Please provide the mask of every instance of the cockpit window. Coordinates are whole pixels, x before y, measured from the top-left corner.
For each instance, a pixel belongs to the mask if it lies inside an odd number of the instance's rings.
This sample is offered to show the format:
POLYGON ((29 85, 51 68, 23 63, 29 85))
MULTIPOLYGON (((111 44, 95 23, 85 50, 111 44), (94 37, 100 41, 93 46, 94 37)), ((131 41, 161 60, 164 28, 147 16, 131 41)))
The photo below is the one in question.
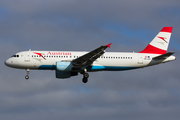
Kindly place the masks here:
POLYGON ((13 57, 14 57, 14 55, 10 56, 13 57))
POLYGON ((12 57, 19 57, 19 55, 12 55, 12 57))

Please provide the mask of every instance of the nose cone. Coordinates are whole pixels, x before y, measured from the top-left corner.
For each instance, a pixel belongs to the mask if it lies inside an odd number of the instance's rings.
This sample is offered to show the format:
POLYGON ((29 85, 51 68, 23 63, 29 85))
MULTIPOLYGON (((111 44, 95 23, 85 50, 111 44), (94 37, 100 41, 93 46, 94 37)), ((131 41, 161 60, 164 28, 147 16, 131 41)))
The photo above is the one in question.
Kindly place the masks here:
POLYGON ((5 61, 4 62, 5 65, 10 67, 11 66, 11 62, 10 59, 8 59, 5 61))

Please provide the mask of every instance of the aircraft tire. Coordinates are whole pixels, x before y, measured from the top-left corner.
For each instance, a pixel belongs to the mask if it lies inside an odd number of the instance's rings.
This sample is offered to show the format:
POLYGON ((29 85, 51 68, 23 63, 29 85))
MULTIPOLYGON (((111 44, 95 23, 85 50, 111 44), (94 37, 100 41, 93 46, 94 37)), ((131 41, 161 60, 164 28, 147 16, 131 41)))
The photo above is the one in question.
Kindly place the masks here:
POLYGON ((88 81, 88 79, 84 77, 82 80, 83 83, 87 83, 88 81))
POLYGON ((29 78, 28 74, 27 76, 26 74, 25 79, 28 80, 29 78))

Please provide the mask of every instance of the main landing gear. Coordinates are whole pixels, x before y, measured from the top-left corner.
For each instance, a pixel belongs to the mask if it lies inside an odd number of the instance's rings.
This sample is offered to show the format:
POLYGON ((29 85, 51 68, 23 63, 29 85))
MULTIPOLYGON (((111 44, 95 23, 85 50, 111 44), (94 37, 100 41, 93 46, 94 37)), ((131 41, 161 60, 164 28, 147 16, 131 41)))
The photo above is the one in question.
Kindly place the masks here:
POLYGON ((84 69, 83 77, 82 81, 83 83, 87 83, 88 82, 89 74, 88 74, 86 69, 84 69))
POLYGON ((29 75, 30 69, 25 70, 27 71, 27 76, 26 74, 25 78, 27 81, 29 79, 29 75))
POLYGON ((88 73, 84 73, 83 76, 82 82, 85 83, 89 82, 88 81, 89 74, 88 73))

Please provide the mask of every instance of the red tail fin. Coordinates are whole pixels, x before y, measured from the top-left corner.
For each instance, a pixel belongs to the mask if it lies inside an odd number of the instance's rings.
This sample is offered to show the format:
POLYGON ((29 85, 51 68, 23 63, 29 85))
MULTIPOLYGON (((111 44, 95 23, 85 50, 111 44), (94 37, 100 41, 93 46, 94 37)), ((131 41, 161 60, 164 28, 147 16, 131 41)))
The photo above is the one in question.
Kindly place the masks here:
POLYGON ((158 34, 151 42, 143 51, 142 51, 138 53, 143 53, 158 54, 165 54, 167 51, 171 35, 173 27, 164 27, 158 34))

